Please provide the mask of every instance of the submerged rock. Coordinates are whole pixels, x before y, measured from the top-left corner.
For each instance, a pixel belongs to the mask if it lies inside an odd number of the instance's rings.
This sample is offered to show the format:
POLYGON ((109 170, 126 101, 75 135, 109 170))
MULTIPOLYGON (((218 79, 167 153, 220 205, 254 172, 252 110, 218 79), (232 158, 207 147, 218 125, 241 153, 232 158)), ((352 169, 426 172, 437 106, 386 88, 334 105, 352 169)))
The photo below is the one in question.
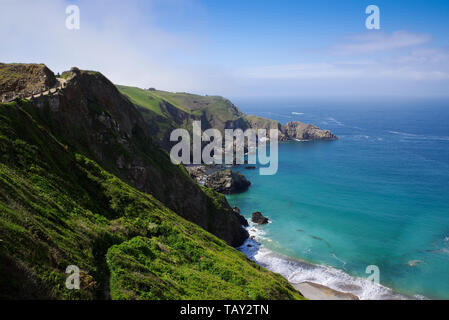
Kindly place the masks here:
POLYGON ((266 224, 270 221, 269 220, 268 218, 263 216, 260 212, 253 212, 252 215, 252 222, 259 224, 259 225, 266 224))
POLYGON ((251 184, 246 178, 246 177, 239 173, 231 170, 227 169, 222 171, 216 172, 209 175, 206 181, 205 186, 223 194, 232 194, 239 193, 243 192, 247 190, 251 184))

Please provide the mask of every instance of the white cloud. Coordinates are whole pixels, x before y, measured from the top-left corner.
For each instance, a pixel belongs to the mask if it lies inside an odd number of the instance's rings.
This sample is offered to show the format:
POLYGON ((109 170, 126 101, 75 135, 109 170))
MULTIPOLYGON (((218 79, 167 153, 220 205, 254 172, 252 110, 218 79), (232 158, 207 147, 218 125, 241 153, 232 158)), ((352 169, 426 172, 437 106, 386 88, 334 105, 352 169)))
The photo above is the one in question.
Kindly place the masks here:
MULTIPOLYGON (((1 0, 0 19, 0 38, 7 40, 0 43, 0 62, 28 62, 45 63, 55 72, 67 70, 74 66, 81 68, 100 71, 116 83, 147 87, 151 86, 168 90, 195 91, 213 89, 213 84, 222 80, 217 76, 210 76, 208 80, 204 75, 214 75, 220 72, 214 68, 186 63, 182 60, 192 60, 200 54, 203 44, 200 37, 182 31, 176 32, 169 32, 159 29, 151 21, 157 20, 155 11, 139 12, 138 1, 131 5, 114 1, 93 1, 83 0, 75 2, 79 6, 81 15, 81 29, 76 31, 65 29, 65 9, 68 2, 49 0, 32 1, 30 0, 12 1, 1 0)), ((172 1, 173 10, 180 5, 179 1, 172 1)))
POLYGON ((387 35, 378 33, 372 36, 361 35, 352 38, 355 42, 349 45, 345 44, 334 47, 332 54, 338 51, 339 55, 331 54, 321 55, 319 59, 315 57, 309 58, 320 62, 307 62, 306 58, 303 63, 263 66, 240 69, 236 71, 236 78, 247 79, 246 83, 252 83, 254 87, 265 87, 265 94, 278 95, 292 95, 316 96, 343 95, 352 96, 365 95, 374 96, 378 95, 405 96, 447 96, 447 88, 449 84, 449 55, 447 51, 430 46, 430 36, 412 34, 400 31, 387 35))
POLYGON ((339 93, 343 92, 347 94, 364 92, 369 93, 375 91, 379 94, 392 93, 405 94, 408 89, 410 95, 434 92, 447 95, 446 89, 449 78, 449 53, 440 49, 420 46, 432 40, 430 36, 399 31, 388 34, 379 33, 359 35, 351 37, 352 43, 345 43, 332 48, 332 53, 321 57, 319 62, 306 62, 294 64, 275 65, 243 68, 236 71, 236 76, 261 85, 272 84, 271 88, 288 87, 298 93, 306 94, 314 92, 339 93))
POLYGON ((396 31, 391 34, 379 33, 367 33, 362 35, 358 35, 351 38, 351 43, 340 44, 332 48, 333 53, 338 54, 356 54, 373 53, 404 48, 411 47, 427 43, 432 40, 429 35, 412 33, 403 31, 396 31))
POLYGON ((405 55, 399 57, 394 61, 401 64, 408 64, 413 63, 419 65, 426 64, 431 65, 440 64, 444 64, 449 65, 449 52, 440 49, 430 48, 424 49, 417 49, 405 55))
MULTIPOLYGON (((350 95, 353 91, 387 93, 393 90, 402 94, 427 92, 446 91, 449 75, 449 56, 447 52, 429 46, 430 36, 400 31, 389 34, 375 32, 350 38, 350 42, 346 42, 332 48, 332 52, 306 59, 297 58, 298 63, 263 65, 256 67, 241 66, 245 61, 231 61, 203 62, 219 60, 218 53, 208 48, 208 39, 200 34, 190 34, 181 30, 162 30, 153 22, 158 20, 157 11, 141 12, 137 6, 111 1, 99 1, 81 0, 77 1, 81 11, 81 28, 78 32, 65 29, 65 9, 67 1, 44 0, 36 1, 29 0, 13 1, 0 0, 0 39, 0 62, 28 62, 45 63, 55 72, 67 71, 71 66, 100 71, 115 83, 145 87, 154 87, 165 90, 234 96, 281 95, 335 93, 345 92, 350 95)), ((175 11, 180 1, 173 0, 169 3, 175 11)), ((240 50, 252 50, 251 43, 240 50)))
POLYGON ((449 79, 449 71, 421 68, 410 65, 402 64, 375 63, 353 62, 354 63, 346 62, 340 63, 335 61, 334 63, 318 63, 290 65, 281 65, 255 68, 251 69, 243 69, 239 71, 239 75, 249 79, 272 80, 305 80, 320 79, 324 81, 331 80, 351 79, 355 80, 360 79, 392 79, 415 80, 436 80, 449 79))
POLYGON ((238 73, 250 79, 274 79, 272 80, 281 79, 319 79, 342 78, 354 78, 362 76, 360 69, 345 68, 334 63, 328 63, 324 62, 322 63, 300 64, 280 65, 268 66, 250 69, 243 69, 238 73))

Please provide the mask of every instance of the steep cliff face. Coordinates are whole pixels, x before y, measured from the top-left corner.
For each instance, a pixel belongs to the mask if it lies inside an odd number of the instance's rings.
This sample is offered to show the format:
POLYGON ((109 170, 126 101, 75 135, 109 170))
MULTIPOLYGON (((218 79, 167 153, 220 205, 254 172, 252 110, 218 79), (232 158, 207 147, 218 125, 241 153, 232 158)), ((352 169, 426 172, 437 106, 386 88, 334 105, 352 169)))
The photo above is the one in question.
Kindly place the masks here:
MULTIPOLYGON (((132 122, 112 118, 115 112, 125 116, 125 111, 110 109, 110 120, 97 120, 103 113, 93 110, 95 117, 82 113, 89 110, 89 99, 80 105, 66 105, 67 101, 75 102, 78 98, 68 93, 68 97, 54 97, 51 109, 48 96, 40 99, 43 110, 38 110, 35 102, 20 100, 0 105, 0 299, 228 299, 302 299, 301 295, 282 277, 258 266, 242 254, 197 225, 182 218, 151 195, 139 191, 123 181, 65 143, 73 138, 68 133, 64 142, 55 137, 58 130, 48 125, 57 123, 53 113, 63 113, 66 108, 73 108, 72 126, 84 120, 96 126, 106 145, 115 141, 106 134, 108 127, 115 128, 117 139, 126 139, 131 148, 134 136, 132 122), (78 266, 80 274, 80 290, 68 290, 66 283, 68 266, 78 266), (42 122, 42 115, 52 120, 47 123, 42 122)), ((217 212, 215 207, 228 205, 208 189, 204 189, 214 201, 211 205, 211 212, 217 212)), ((73 94, 78 90, 76 83, 92 76, 81 73, 72 85, 73 94)), ((91 85, 110 94, 115 93, 95 84, 97 80, 92 80, 91 85)), ((79 128, 67 126, 65 130, 69 133, 79 128)), ((216 222, 225 223, 217 213, 216 222)), ((126 110, 131 116, 135 111, 126 110)), ((61 119, 68 126, 68 120, 61 119)))
POLYGON ((240 245, 248 235, 232 214, 232 210, 224 199, 212 194, 207 195, 189 176, 183 167, 172 164, 167 153, 154 144, 147 124, 140 113, 132 103, 121 94, 111 82, 98 72, 82 71, 75 68, 61 76, 67 81, 64 90, 55 94, 34 99, 27 111, 45 124, 49 131, 67 145, 97 162, 104 168, 138 189, 152 195, 181 216, 197 224, 234 246, 240 245))

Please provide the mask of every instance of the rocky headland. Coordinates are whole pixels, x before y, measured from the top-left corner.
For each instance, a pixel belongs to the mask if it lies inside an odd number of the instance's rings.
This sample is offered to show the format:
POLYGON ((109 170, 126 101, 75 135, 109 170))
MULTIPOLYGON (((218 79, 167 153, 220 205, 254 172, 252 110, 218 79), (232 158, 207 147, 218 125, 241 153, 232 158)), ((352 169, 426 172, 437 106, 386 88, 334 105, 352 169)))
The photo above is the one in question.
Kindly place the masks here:
POLYGON ((291 122, 284 124, 274 120, 252 115, 247 115, 243 112, 229 100, 218 96, 203 96, 185 93, 177 93, 162 91, 154 89, 150 90, 124 86, 117 86, 120 92, 130 100, 141 112, 155 140, 162 148, 169 150, 175 144, 169 140, 171 131, 177 128, 187 129, 191 133, 192 121, 201 121, 202 130, 213 128, 217 129, 224 135, 224 129, 240 129, 244 131, 248 129, 267 129, 267 134, 266 138, 270 138, 269 129, 279 129, 278 137, 279 141, 298 140, 335 140, 339 138, 327 130, 322 130, 314 125, 306 124, 299 122, 291 122))
POLYGON ((265 137, 270 138, 270 129, 278 129, 278 137, 279 141, 298 140, 302 141, 317 140, 338 140, 338 137, 328 130, 323 130, 316 126, 311 124, 305 124, 299 121, 289 122, 284 125, 277 121, 270 119, 260 117, 258 116, 250 115, 246 117, 250 125, 250 127, 256 130, 259 129, 265 129, 267 133, 265 137))

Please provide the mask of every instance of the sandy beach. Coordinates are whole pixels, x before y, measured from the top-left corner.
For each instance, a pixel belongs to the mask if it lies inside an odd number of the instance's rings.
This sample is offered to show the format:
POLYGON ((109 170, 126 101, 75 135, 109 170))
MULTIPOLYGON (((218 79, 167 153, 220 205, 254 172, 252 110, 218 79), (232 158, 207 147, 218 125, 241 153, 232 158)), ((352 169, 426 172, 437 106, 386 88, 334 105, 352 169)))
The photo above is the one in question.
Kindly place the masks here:
POLYGON ((338 291, 322 285, 311 282, 304 282, 297 284, 291 283, 293 287, 297 290, 306 298, 310 300, 359 300, 358 297, 350 293, 346 293, 338 291))

